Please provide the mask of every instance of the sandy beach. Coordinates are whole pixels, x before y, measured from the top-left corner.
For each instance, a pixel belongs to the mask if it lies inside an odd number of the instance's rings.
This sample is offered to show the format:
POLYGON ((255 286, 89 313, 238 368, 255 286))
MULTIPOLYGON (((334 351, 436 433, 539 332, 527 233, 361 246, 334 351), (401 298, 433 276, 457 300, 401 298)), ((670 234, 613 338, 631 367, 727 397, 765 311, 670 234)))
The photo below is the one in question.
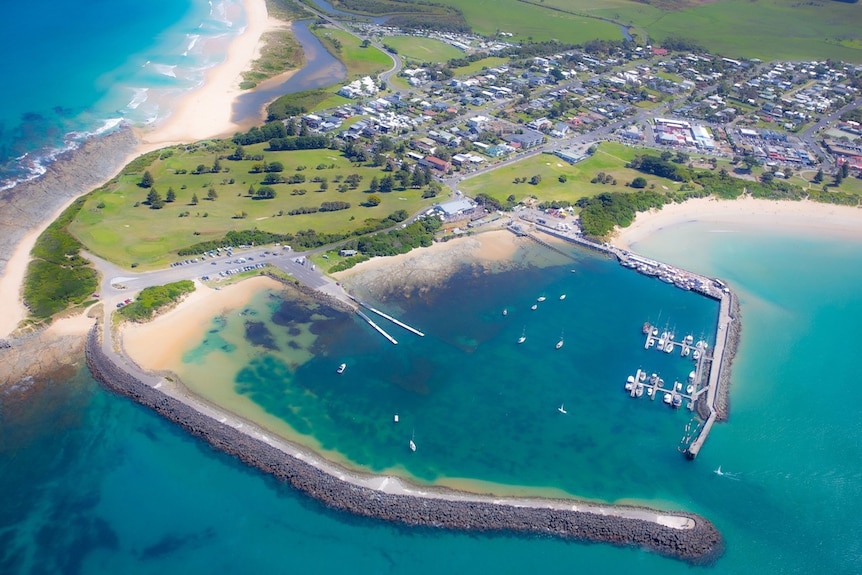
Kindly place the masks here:
MULTIPOLYGON (((240 87, 243 72, 250 69, 250 63, 259 57, 262 46, 261 37, 265 32, 286 28, 290 23, 269 17, 264 0, 243 0, 247 24, 242 34, 233 40, 228 48, 225 61, 209 71, 203 85, 180 100, 166 120, 155 129, 138 132, 139 139, 150 148, 231 135, 252 126, 233 123, 233 101, 244 92, 240 87)), ((293 70, 261 83, 260 87, 264 88, 275 82, 282 82, 296 71, 293 70)), ((263 119, 264 111, 262 110, 259 120, 263 119)), ((257 119, 250 122, 252 125, 258 123, 257 119)))
POLYGON ((828 237, 847 237, 862 238, 862 208, 819 203, 808 201, 783 201, 763 200, 744 197, 736 200, 721 200, 713 198, 692 199, 683 203, 666 205, 661 210, 639 213, 631 226, 616 231, 611 243, 618 247, 637 252, 637 243, 658 231, 688 222, 710 222, 718 224, 742 224, 764 228, 781 228, 797 232, 828 237))
POLYGON ((187 342, 196 340, 209 324, 212 318, 227 310, 243 306, 260 290, 266 288, 281 289, 281 284, 270 278, 261 276, 248 279, 217 290, 205 286, 196 282, 196 290, 187 296, 179 305, 150 322, 141 324, 127 323, 122 327, 122 341, 125 352, 142 367, 149 370, 158 370, 169 369, 180 361, 184 346, 187 342))
MULTIPOLYGON (((250 126, 240 126, 232 122, 232 103, 242 92, 239 87, 242 73, 250 68, 250 63, 258 57, 262 46, 261 37, 265 32, 285 27, 290 24, 268 17, 265 0, 244 0, 247 24, 243 32, 231 42, 225 61, 208 72, 205 83, 182 99, 173 113, 158 127, 150 131, 135 131, 139 144, 132 154, 128 155, 113 173, 94 188, 110 180, 121 167, 140 155, 167 145, 232 134, 250 126)), ((9 336, 26 316, 26 310, 22 303, 21 292, 31 251, 38 237, 75 198, 69 198, 63 205, 31 229, 16 246, 0 278, 0 305, 4 311, 0 316, 0 338, 9 336)), ((272 82, 282 82, 296 71, 291 71, 262 83, 259 87, 264 88, 272 82)))

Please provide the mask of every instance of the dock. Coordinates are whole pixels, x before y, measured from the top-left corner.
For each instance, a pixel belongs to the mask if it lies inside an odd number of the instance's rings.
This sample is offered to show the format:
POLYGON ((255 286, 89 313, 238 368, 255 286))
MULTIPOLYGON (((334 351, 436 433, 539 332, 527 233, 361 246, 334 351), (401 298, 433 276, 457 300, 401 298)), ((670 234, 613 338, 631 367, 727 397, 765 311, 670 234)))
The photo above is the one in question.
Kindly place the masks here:
POLYGON ((402 328, 411 332, 421 337, 424 337, 424 333, 389 315, 361 301, 356 300, 358 304, 364 307, 370 311, 386 319, 402 328))
POLYGON ((695 459, 706 440, 718 414, 716 407, 716 401, 721 381, 721 372, 723 365, 723 356, 727 343, 728 326, 732 320, 731 313, 733 294, 728 291, 723 293, 720 303, 719 319, 716 334, 716 341, 713 355, 710 360, 709 381, 706 394, 706 404, 709 411, 709 415, 703 427, 685 451, 685 455, 691 459, 695 459))
POLYGON ((392 343, 397 346, 398 342, 363 312, 360 309, 355 312, 363 319, 373 328, 377 331, 392 343))

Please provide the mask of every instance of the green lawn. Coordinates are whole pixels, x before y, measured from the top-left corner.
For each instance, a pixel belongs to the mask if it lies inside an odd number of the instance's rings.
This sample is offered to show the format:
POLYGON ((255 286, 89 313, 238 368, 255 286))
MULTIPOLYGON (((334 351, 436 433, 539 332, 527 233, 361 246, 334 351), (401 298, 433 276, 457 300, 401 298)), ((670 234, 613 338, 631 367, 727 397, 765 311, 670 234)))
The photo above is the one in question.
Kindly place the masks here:
POLYGON ((312 29, 329 51, 344 64, 347 69, 348 79, 369 75, 374 76, 389 69, 393 66, 393 61, 388 55, 373 46, 362 48, 360 39, 339 29, 326 26, 312 29), (340 48, 335 42, 340 43, 340 48))
POLYGON ((495 57, 491 56, 471 63, 468 66, 455 68, 451 71, 457 76, 462 76, 471 75, 481 71, 484 68, 492 68, 509 63, 509 59, 502 57, 495 57))
POLYGON ((404 58, 421 62, 430 62, 434 63, 445 62, 453 58, 463 57, 465 53, 450 45, 436 39, 414 36, 392 36, 383 38, 383 42, 396 50, 398 54, 404 58))
MULTIPOLYGON (((148 190, 138 186, 142 174, 120 176, 117 183, 90 195, 82 209, 70 227, 70 231, 91 251, 121 266, 129 267, 134 263, 143 269, 163 266, 176 258, 175 251, 198 242, 219 238, 229 231, 256 228, 277 233, 290 233, 311 228, 321 233, 350 231, 360 226, 366 218, 383 218, 400 209, 414 214, 435 200, 421 198, 422 190, 396 190, 387 194, 378 194, 382 201, 377 207, 362 207, 369 196, 368 185, 372 178, 385 175, 380 168, 366 166, 356 167, 338 152, 329 149, 282 152, 264 152, 265 143, 245 147, 246 154, 263 153, 267 162, 279 161, 285 166, 282 175, 304 174, 307 182, 300 184, 272 184, 278 197, 268 200, 253 199, 246 194, 250 186, 258 187, 265 174, 248 173, 255 162, 221 160, 222 173, 193 175, 191 171, 200 164, 211 166, 218 155, 214 150, 201 149, 189 152, 177 147, 169 158, 157 160, 148 168, 155 181, 154 186, 164 198, 170 186, 174 189, 178 199, 160 209, 150 209, 145 203, 148 190), (350 209, 290 216, 286 212, 301 207, 316 207, 325 201, 342 201, 351 203, 350 209), (341 193, 335 177, 357 174, 363 177, 357 189, 341 193), (319 192, 320 184, 310 181, 317 175, 328 179, 328 191, 319 192), (206 200, 210 188, 216 190, 217 200, 206 200), (306 189, 304 195, 291 195, 292 190, 306 189), (194 193, 199 198, 198 205, 190 205, 194 193), (187 174, 176 174, 177 169, 189 170, 187 174), (300 164, 307 167, 302 171, 295 170, 300 164), (243 212, 247 214, 244 218, 236 217, 243 212), (327 166, 318 171, 317 165, 327 166)), ((235 147, 231 144, 218 154, 229 155, 235 147)))
POLYGON ((625 163, 644 150, 605 141, 592 157, 572 165, 551 154, 543 154, 513 163, 463 182, 458 186, 467 196, 484 192, 501 201, 513 194, 518 202, 534 194, 541 201, 565 200, 573 202, 582 197, 593 196, 603 192, 616 191, 634 191, 624 185, 637 177, 642 176, 659 191, 678 190, 681 184, 666 179, 648 175, 625 167, 625 163), (617 179, 617 185, 607 184, 593 184, 589 182, 601 171, 617 179), (526 177, 528 181, 533 175, 540 175, 542 180, 537 186, 526 183, 513 184, 513 179, 526 177), (561 174, 567 178, 565 183, 558 181, 561 174))

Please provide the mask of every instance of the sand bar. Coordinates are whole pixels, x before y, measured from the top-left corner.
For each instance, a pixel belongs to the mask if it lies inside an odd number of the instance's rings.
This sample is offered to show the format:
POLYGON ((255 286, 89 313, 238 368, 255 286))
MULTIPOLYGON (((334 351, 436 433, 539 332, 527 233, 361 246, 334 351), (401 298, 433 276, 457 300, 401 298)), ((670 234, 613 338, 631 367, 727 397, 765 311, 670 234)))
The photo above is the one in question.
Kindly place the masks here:
POLYGON ((781 229, 825 237, 862 238, 862 208, 835 205, 806 201, 781 201, 754 199, 748 196, 735 200, 723 200, 712 198, 692 199, 680 204, 669 204, 658 210, 640 213, 629 227, 618 230, 611 243, 618 247, 637 251, 636 244, 657 231, 689 222, 710 222, 718 224, 741 224, 762 229, 781 229))
POLYGON ((122 341, 125 352, 140 366, 149 370, 169 370, 175 368, 181 361, 181 357, 188 342, 198 341, 212 319, 224 311, 244 306, 259 290, 267 288, 282 289, 281 284, 270 278, 260 276, 251 278, 216 290, 196 282, 196 289, 177 306, 149 322, 141 324, 127 322, 122 329, 122 341))

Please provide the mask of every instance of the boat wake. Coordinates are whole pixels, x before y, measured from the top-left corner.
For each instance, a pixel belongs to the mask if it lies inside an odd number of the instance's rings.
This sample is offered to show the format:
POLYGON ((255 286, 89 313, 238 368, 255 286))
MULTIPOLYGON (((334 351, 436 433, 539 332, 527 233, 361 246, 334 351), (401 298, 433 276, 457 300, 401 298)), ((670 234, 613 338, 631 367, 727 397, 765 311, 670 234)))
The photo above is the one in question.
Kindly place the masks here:
POLYGON ((739 481, 740 479, 740 473, 734 473, 722 471, 720 464, 719 467, 713 472, 718 476, 727 478, 732 480, 739 481))

